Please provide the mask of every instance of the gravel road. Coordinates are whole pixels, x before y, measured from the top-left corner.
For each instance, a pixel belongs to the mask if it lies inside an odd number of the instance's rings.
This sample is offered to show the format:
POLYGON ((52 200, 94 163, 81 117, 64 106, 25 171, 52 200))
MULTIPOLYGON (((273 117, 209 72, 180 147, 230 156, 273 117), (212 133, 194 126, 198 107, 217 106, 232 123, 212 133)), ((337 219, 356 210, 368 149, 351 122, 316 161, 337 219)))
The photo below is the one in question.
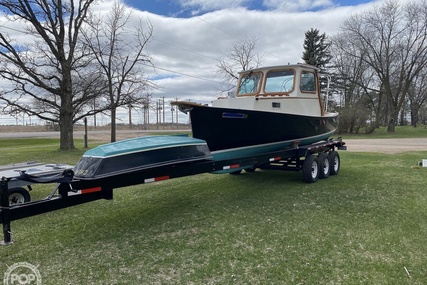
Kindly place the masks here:
POLYGON ((399 153, 411 151, 427 151, 427 138, 408 138, 404 139, 355 139, 349 140, 343 139, 346 143, 347 147, 347 151, 360 152, 369 152, 392 153, 399 153))

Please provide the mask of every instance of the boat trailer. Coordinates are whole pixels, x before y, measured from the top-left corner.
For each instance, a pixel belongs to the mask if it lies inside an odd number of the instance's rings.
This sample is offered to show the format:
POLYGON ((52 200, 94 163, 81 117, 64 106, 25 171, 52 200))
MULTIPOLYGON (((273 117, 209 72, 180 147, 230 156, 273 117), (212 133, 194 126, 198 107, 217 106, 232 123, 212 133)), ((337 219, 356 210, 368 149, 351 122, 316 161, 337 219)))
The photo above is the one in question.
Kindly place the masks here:
POLYGON ((145 169, 116 174, 99 178, 74 178, 73 166, 64 164, 43 164, 31 162, 0 167, 0 221, 3 225, 3 239, 1 243, 5 245, 13 243, 11 236, 11 222, 17 220, 97 200, 102 199, 113 200, 113 190, 117 188, 160 181, 175 178, 205 173, 216 173, 227 172, 231 174, 239 174, 244 166, 250 165, 253 167, 243 169, 248 172, 252 172, 256 169, 266 169, 296 171, 302 171, 303 179, 309 183, 313 183, 322 178, 326 178, 330 175, 338 174, 340 166, 340 158, 337 150, 346 150, 345 142, 340 138, 323 141, 309 145, 299 146, 297 141, 292 146, 282 150, 245 157, 221 160, 205 160, 174 163, 145 169), (52 183, 56 185, 49 196, 44 199, 30 202, 22 187, 41 183, 52 183), (20 201, 17 196, 24 199, 20 201))

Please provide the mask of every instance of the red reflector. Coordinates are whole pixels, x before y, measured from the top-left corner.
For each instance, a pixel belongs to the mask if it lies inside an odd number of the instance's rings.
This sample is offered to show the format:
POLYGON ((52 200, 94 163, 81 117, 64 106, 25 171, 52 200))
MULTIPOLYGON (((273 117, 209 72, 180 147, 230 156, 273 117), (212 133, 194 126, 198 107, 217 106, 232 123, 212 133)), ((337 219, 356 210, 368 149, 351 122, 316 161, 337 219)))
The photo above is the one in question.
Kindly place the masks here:
POLYGON ((81 193, 84 194, 90 193, 97 192, 101 191, 103 189, 100 187, 93 187, 95 188, 90 188, 81 190, 81 193))
POLYGON ((270 158, 269 161, 274 161, 281 160, 281 158, 279 155, 278 157, 270 158))
POLYGON ((160 176, 162 177, 157 177, 156 176, 155 181, 159 181, 166 180, 170 178, 169 176, 160 176))

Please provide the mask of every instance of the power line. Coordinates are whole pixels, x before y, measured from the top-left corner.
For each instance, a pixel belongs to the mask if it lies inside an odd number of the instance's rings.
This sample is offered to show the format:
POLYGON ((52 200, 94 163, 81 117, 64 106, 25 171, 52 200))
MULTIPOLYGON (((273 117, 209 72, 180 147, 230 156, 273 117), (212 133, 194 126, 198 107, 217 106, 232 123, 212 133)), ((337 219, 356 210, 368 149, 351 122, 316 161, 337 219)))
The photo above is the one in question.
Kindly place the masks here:
POLYGON ((24 31, 9 27, 5 26, 4 24, 0 24, 0 28, 8 29, 13 31, 25 34, 29 34, 29 33, 24 31))
POLYGON ((155 69, 157 69, 169 72, 175 74, 177 74, 193 78, 205 81, 210 82, 217 84, 222 84, 222 82, 217 81, 201 77, 196 76, 183 73, 175 71, 165 68, 154 66, 146 64, 141 64, 146 66, 153 67, 155 69))
POLYGON ((158 39, 153 36, 153 40, 164 44, 169 45, 173 47, 175 47, 185 51, 193 53, 216 61, 217 59, 206 55, 193 50, 188 49, 178 45, 163 41, 158 39))

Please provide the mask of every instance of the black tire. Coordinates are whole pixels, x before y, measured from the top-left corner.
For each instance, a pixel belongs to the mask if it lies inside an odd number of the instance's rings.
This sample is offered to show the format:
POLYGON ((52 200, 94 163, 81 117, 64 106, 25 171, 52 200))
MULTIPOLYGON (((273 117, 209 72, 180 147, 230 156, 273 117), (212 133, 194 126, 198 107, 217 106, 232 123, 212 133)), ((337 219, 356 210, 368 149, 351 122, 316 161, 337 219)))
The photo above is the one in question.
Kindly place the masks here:
POLYGON ((327 178, 329 177, 331 169, 330 157, 329 157, 328 153, 325 153, 323 152, 318 154, 319 168, 319 177, 320 179, 327 178))
POLYGON ((240 175, 242 171, 243 170, 235 170, 237 171, 229 172, 230 175, 240 175))
POLYGON ((319 169, 320 171, 318 159, 316 156, 310 154, 306 157, 304 161, 302 170, 303 174, 303 179, 308 183, 313 183, 317 181, 319 177, 319 169))
POLYGON ((340 157, 338 152, 336 151, 330 151, 328 155, 329 155, 330 163, 330 175, 336 175, 339 173, 340 167, 340 157))
POLYGON ((31 199, 30 194, 25 188, 19 187, 15 187, 17 188, 13 188, 9 189, 9 205, 16 205, 25 203, 30 202, 31 199))
POLYGON ((251 168, 247 168, 243 169, 246 171, 244 172, 250 172, 251 173, 256 171, 256 168, 254 167, 249 167, 251 168))

